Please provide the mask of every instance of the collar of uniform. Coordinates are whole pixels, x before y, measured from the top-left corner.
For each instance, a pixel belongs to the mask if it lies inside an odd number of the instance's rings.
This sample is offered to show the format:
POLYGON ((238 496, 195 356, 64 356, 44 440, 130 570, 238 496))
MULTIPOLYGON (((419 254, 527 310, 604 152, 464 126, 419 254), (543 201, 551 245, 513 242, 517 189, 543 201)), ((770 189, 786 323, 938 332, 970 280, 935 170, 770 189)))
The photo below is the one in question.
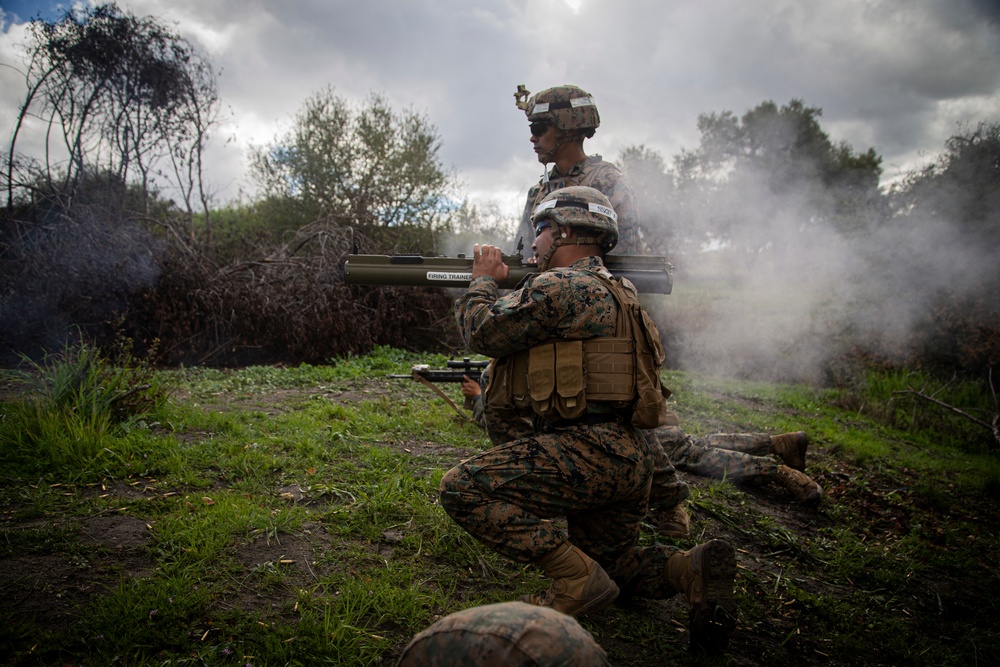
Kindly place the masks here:
POLYGON ((578 269, 588 269, 593 270, 604 266, 602 259, 598 256, 588 256, 577 260, 570 265, 571 268, 578 269))
POLYGON ((566 174, 562 174, 556 166, 553 166, 551 173, 549 175, 549 179, 572 177, 581 175, 584 171, 584 166, 589 163, 602 161, 604 159, 598 154, 593 154, 584 159, 579 161, 572 166, 566 174))

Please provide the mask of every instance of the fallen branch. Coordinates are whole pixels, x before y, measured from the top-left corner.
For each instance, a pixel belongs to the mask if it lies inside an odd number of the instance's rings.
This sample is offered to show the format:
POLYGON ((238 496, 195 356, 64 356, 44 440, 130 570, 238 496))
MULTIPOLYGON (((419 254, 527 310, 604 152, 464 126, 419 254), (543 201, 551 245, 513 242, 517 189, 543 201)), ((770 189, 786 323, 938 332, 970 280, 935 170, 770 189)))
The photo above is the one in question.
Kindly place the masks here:
POLYGON ((893 394, 911 394, 951 411, 976 423, 993 432, 998 444, 1000 444, 1000 414, 994 417, 993 424, 984 421, 975 417, 960 409, 925 394, 920 391, 910 389, 906 390, 899 390, 893 391, 893 394))

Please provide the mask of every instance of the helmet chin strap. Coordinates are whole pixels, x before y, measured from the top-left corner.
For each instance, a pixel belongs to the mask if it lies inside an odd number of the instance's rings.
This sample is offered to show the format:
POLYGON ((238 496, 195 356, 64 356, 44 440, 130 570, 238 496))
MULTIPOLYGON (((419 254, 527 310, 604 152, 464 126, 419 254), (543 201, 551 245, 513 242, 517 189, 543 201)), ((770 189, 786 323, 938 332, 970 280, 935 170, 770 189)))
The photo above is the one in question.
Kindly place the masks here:
MULTIPOLYGON (((543 164, 548 164, 555 161, 555 155, 562 146, 582 139, 585 135, 578 131, 566 131, 556 128, 556 138, 552 148, 548 151, 538 155, 538 160, 543 164)), ((544 178, 548 180, 548 170, 545 170, 545 174, 544 178)))
POLYGON ((554 240, 544 255, 539 259, 537 264, 540 271, 544 271, 548 270, 551 259, 559 247, 570 245, 600 245, 600 239, 596 237, 577 237, 573 240, 568 240, 563 231, 559 231, 559 236, 555 237, 557 231, 562 229, 553 219, 553 230, 554 240))
MULTIPOLYGON (((537 263, 540 271, 544 271, 548 270, 551 259, 559 246, 566 245, 564 233, 560 232, 560 236, 554 239, 552 243, 542 257, 540 257, 537 263)), ((554 237, 559 227, 553 219, 553 233, 554 237)))

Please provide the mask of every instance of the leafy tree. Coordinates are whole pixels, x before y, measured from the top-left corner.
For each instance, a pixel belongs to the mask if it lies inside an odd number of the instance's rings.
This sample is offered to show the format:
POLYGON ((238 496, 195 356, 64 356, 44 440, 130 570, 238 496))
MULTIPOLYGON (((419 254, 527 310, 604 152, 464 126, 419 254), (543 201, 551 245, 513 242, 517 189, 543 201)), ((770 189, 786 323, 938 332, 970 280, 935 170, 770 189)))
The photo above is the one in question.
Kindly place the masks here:
POLYGON ((139 18, 109 3, 90 8, 67 10, 58 21, 33 20, 31 24, 25 76, 27 91, 16 121, 6 160, 7 205, 12 206, 17 195, 36 196, 39 182, 71 199, 87 172, 104 172, 122 182, 136 181, 144 192, 152 192, 158 181, 177 187, 186 206, 190 223, 196 205, 209 216, 209 198, 203 178, 202 151, 217 117, 218 99, 213 68, 188 42, 150 18, 139 18), (33 117, 47 127, 43 157, 18 155, 17 146, 22 131, 33 117))
POLYGON ((888 285, 895 295, 905 294, 918 311, 915 341, 920 363, 954 369, 982 370, 1000 365, 1000 303, 996 296, 1000 289, 1000 236, 996 233, 1000 226, 1000 122, 992 121, 965 128, 947 140, 944 150, 931 165, 913 173, 889 192, 893 216, 882 233, 892 244, 868 244, 874 247, 890 248, 895 262, 873 262, 881 272, 878 279, 888 285))
POLYGON ((715 238, 739 248, 751 259, 766 248, 779 249, 785 236, 824 223, 842 231, 857 231, 871 224, 870 212, 876 210, 881 159, 873 149, 857 154, 847 143, 833 144, 819 124, 821 110, 794 100, 781 108, 768 100, 738 118, 730 111, 699 116, 700 146, 694 151, 682 153, 676 161, 679 210, 698 219, 687 224, 688 229, 705 229, 715 238))
POLYGON ((267 197, 277 204, 292 211, 284 216, 288 227, 293 229, 317 219, 330 219, 342 225, 355 225, 370 233, 390 227, 431 231, 446 212, 446 193, 452 185, 452 178, 442 167, 438 154, 440 142, 435 129, 424 116, 411 111, 400 113, 393 111, 383 97, 373 94, 363 106, 353 106, 328 88, 308 98, 295 118, 294 127, 270 145, 254 148, 251 158, 251 171, 267 197))
POLYGON ((944 150, 932 164, 911 175, 900 185, 892 189, 893 209, 898 216, 924 216, 952 221, 974 244, 1000 251, 1000 238, 996 233, 1000 225, 1000 122, 982 122, 975 128, 966 128, 947 140, 944 150))
POLYGON ((677 224, 680 218, 677 211, 676 189, 673 176, 667 172, 662 156, 654 150, 643 145, 626 147, 619 155, 618 162, 627 177, 635 195, 640 217, 640 235, 644 244, 652 253, 665 255, 682 251, 688 236, 679 230, 677 224))

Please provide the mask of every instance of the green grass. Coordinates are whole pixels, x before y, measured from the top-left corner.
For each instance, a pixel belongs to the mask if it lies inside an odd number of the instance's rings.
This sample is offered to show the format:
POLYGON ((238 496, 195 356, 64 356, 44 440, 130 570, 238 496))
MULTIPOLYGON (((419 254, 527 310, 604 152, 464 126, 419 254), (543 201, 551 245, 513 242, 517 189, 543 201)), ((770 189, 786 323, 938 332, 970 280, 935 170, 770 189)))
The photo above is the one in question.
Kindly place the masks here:
MULTIPOLYGON (((0 612, 0 662, 15 665, 391 665, 410 636, 443 614, 473 605, 512 599, 546 586, 537 570, 512 563, 486 549, 454 524, 437 503, 440 476, 459 459, 490 446, 484 434, 416 382, 385 379, 419 362, 441 367, 446 360, 381 347, 370 355, 338 360, 325 367, 256 367, 239 370, 185 369, 156 373, 158 385, 175 387, 174 398, 137 418, 116 416, 92 428, 101 446, 81 454, 72 420, 34 395, 1 403, 0 562, 6 572, 0 592, 11 604, 0 612), (43 427, 52 449, 33 448, 43 427)), ((790 506, 770 489, 741 489, 726 481, 692 479, 693 541, 722 537, 737 545, 741 567, 737 585, 740 625, 729 657, 706 664, 984 664, 999 659, 996 569, 999 465, 995 454, 946 437, 950 416, 904 419, 890 406, 915 376, 871 378, 848 391, 736 381, 672 372, 665 375, 675 409, 688 432, 808 430, 814 441, 808 466, 829 494, 818 511, 790 506)), ((683 636, 684 601, 636 601, 582 621, 619 665, 690 663, 683 636)), ((952 383, 950 400, 982 401, 983 394, 952 383)), ((644 545, 658 539, 644 529, 644 545)))

